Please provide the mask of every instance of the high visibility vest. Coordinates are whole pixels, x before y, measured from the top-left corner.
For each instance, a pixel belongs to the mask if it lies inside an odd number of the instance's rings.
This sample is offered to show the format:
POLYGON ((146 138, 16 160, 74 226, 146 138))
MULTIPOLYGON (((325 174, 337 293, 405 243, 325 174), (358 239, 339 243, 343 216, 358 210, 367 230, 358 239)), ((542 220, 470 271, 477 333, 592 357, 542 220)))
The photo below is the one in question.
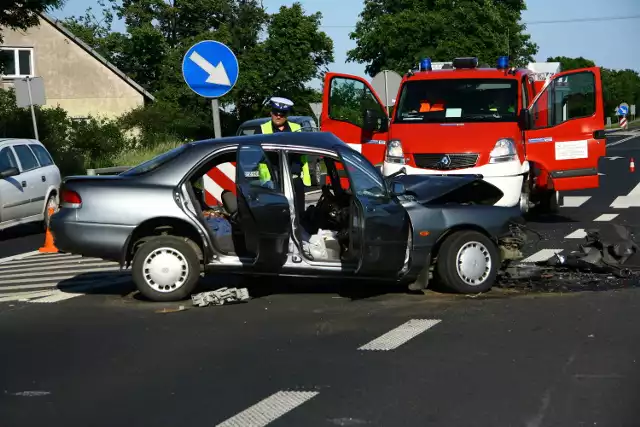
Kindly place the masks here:
POLYGON ((261 182, 263 184, 271 180, 271 178, 269 170, 266 164, 265 163, 261 163, 257 166, 259 166, 259 179, 261 182))
MULTIPOLYGON (((302 180, 304 185, 308 187, 311 186, 311 182, 309 164, 307 155, 301 155, 302 167, 302 180)), ((261 125, 261 130, 263 134, 269 134, 273 133, 273 128, 271 119, 265 123, 261 125)), ((290 128, 292 132, 298 131, 301 129, 301 125, 289 121, 288 123, 290 128)), ((264 164, 264 169, 268 175, 268 168, 264 164)), ((260 166, 262 167, 262 163, 260 166)))

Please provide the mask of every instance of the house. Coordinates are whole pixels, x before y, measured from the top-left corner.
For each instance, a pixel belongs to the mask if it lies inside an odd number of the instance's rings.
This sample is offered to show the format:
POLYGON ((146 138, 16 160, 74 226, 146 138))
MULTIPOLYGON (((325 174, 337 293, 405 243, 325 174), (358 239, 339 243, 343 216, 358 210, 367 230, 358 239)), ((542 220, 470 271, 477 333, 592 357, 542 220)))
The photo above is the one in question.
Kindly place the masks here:
POLYGON ((0 53, 5 61, 4 75, 0 75, 0 86, 6 89, 13 86, 13 80, 29 76, 43 78, 47 107, 59 106, 67 111, 71 117, 78 119, 94 116, 114 118, 154 100, 152 95, 101 56, 84 42, 72 34, 55 19, 45 14, 40 14, 40 25, 24 31, 16 30, 3 30, 4 43, 0 48, 0 53))

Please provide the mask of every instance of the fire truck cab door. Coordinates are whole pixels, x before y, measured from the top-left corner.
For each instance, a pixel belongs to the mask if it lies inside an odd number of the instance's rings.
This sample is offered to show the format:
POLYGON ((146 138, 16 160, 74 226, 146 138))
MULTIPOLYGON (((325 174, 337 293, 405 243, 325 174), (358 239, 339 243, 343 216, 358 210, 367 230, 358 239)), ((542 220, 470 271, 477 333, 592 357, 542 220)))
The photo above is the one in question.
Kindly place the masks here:
POLYGON ((538 173, 538 185, 559 191, 595 188, 599 187, 598 168, 599 159, 606 154, 604 127, 604 111, 600 68, 593 67, 557 73, 534 99, 529 108, 525 128, 526 154, 533 167, 538 173))
POLYGON ((388 133, 389 116, 384 104, 366 80, 353 75, 334 73, 327 73, 325 77, 320 129, 325 132, 331 132, 357 151, 361 153, 376 166, 383 164, 388 133), (367 126, 367 118, 376 122, 373 126, 367 126))

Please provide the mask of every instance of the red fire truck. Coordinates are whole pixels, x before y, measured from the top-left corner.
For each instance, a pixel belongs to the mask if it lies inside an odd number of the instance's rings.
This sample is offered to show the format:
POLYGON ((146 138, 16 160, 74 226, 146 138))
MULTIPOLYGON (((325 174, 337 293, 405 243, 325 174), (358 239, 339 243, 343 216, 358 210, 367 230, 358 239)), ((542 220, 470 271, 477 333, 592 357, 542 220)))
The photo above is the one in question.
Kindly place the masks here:
POLYGON ((360 151, 387 175, 404 168, 408 174, 476 174, 500 188, 504 195, 497 205, 506 206, 520 206, 525 213, 532 204, 538 204, 542 210, 555 211, 558 206, 558 192, 599 187, 598 159, 605 155, 604 110, 600 71, 597 67, 561 72, 558 63, 533 63, 527 69, 510 67, 507 57, 500 57, 496 68, 479 67, 477 58, 458 58, 441 67, 433 67, 430 59, 423 59, 417 68, 403 76, 390 117, 379 97, 365 79, 352 75, 329 73, 325 76, 321 130, 331 132, 360 151))

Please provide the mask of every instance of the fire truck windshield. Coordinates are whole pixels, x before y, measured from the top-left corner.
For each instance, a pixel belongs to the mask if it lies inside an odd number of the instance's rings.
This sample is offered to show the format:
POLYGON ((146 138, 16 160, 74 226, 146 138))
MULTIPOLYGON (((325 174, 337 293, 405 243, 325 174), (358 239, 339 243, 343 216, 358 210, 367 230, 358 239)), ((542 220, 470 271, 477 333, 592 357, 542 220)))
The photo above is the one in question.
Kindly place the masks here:
POLYGON ((517 122, 518 102, 518 81, 514 79, 436 79, 408 81, 404 84, 397 107, 394 123, 450 123, 473 122, 517 122))

